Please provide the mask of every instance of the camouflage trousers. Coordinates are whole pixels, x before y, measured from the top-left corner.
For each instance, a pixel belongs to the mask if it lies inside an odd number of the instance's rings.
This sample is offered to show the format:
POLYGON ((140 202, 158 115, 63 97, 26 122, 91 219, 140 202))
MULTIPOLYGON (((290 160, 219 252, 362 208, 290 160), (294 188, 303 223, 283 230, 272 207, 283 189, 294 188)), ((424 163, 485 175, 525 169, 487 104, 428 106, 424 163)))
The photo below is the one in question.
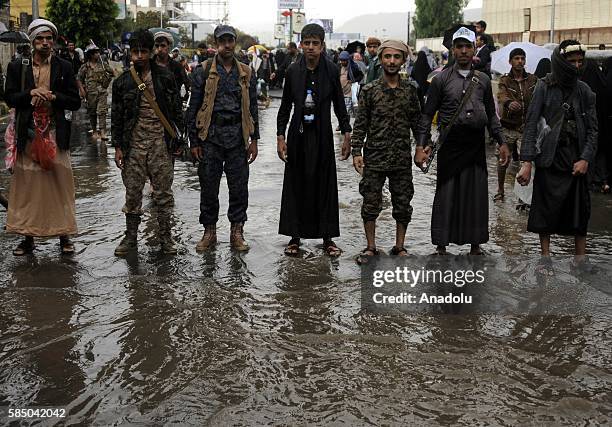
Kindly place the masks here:
POLYGON ((87 102, 87 112, 90 119, 92 130, 96 131, 97 129, 106 130, 106 118, 108 109, 107 100, 108 95, 106 89, 93 92, 88 92, 86 100, 87 102))
POLYGON ((146 180, 149 178, 153 189, 152 198, 160 216, 171 215, 174 204, 174 199, 172 190, 173 176, 173 166, 172 157, 168 150, 163 137, 163 131, 152 132, 139 123, 135 127, 129 152, 122 171, 122 178, 126 191, 126 200, 122 211, 127 214, 143 215, 142 207, 143 191, 146 180))
MULTIPOLYGON (((523 133, 517 130, 503 128, 504 135, 511 155, 511 160, 518 160, 522 143, 522 139, 523 133)), ((506 170, 510 162, 506 166, 502 166, 498 164, 498 170, 506 170)), ((499 145, 496 148, 496 155, 499 161, 499 145)))
POLYGON ((389 190, 391 194, 392 209, 392 215, 395 220, 402 225, 407 226, 411 219, 413 210, 411 203, 414 193, 414 188, 412 178, 412 173, 410 168, 388 171, 381 171, 368 169, 366 165, 359 187, 359 191, 363 198, 361 214, 364 222, 375 221, 382 210, 382 191, 386 179, 389 178, 389 190))

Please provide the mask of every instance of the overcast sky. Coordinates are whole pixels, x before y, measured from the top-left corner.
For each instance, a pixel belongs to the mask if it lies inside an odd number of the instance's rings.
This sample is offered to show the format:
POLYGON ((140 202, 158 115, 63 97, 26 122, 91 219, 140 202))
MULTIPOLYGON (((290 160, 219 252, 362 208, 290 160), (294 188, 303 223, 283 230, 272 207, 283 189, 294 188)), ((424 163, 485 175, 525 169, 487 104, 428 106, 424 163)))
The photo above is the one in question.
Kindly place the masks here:
MULTIPOLYGON (((332 18, 336 28, 352 18, 360 15, 385 12, 405 12, 409 10, 414 11, 414 0, 403 1, 399 0, 304 0, 306 18, 332 18)), ((278 0, 230 0, 230 23, 243 30, 254 33, 261 32, 272 32, 276 20, 278 0)), ((192 10, 205 19, 209 13, 207 6, 196 6, 203 1, 194 0, 192 10)), ((482 0, 471 0, 467 8, 478 8, 482 6, 482 0)))

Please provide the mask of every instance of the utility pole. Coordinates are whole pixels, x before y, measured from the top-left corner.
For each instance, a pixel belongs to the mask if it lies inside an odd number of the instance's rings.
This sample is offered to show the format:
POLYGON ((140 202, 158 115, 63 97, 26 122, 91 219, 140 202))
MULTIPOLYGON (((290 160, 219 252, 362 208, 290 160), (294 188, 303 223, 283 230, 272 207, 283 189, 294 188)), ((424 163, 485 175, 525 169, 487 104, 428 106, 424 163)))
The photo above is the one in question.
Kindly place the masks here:
POLYGON ((550 0, 552 1, 551 12, 551 20, 550 39, 550 43, 553 43, 554 41, 554 35, 555 15, 555 5, 556 1, 554 0, 550 0))
POLYGON ((39 17, 39 4, 38 0, 32 0, 32 18, 34 19, 38 19, 39 17))
POLYGON ((410 11, 408 11, 407 16, 407 45, 410 45, 410 19, 411 15, 410 11))
POLYGON ((294 41, 293 40, 293 9, 290 8, 289 10, 290 14, 289 16, 290 22, 290 32, 289 30, 290 36, 290 42, 294 41))

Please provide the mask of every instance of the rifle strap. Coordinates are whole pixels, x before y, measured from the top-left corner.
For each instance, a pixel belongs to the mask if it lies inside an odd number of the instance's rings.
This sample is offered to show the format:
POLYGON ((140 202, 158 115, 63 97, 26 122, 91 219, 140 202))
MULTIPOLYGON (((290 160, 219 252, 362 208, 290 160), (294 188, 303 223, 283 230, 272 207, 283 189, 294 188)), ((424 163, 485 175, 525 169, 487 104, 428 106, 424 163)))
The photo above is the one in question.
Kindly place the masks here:
POLYGON ((137 85, 139 90, 143 93, 149 103, 160 120, 163 126, 170 136, 174 139, 178 136, 175 131, 161 111, 156 101, 144 82, 140 78, 133 65, 130 69, 131 75, 137 85))

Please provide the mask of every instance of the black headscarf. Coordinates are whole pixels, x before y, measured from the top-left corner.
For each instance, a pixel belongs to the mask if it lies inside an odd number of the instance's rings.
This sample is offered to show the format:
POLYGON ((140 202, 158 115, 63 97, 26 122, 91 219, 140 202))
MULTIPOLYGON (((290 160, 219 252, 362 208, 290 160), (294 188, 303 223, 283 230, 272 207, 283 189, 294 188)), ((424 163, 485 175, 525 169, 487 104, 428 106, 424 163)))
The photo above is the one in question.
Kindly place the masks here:
POLYGON ((612 57, 609 57, 604 60, 602 67, 603 72, 606 77, 608 85, 609 90, 612 90, 612 88, 609 83, 612 83, 612 57))
POLYGON ((605 98, 606 84, 606 78, 603 73, 599 68, 597 62, 593 59, 585 59, 584 67, 580 77, 580 81, 581 80, 588 84, 592 91, 597 95, 598 100, 601 96, 602 100, 605 98))
POLYGON ((421 88, 425 88, 427 81, 427 76, 431 73, 432 69, 429 65, 427 56, 424 51, 419 51, 413 69, 411 73, 411 77, 418 83, 421 88))
POLYGON ((556 47, 553 52, 551 59, 551 73, 552 81, 566 88, 572 88, 576 86, 579 75, 582 70, 577 68, 568 61, 560 52, 559 47, 556 47))
POLYGON ((596 95, 596 108, 598 119, 600 126, 599 138, 601 141, 604 134, 603 129, 605 128, 604 123, 610 114, 609 97, 609 89, 606 83, 606 78, 601 70, 600 70, 596 61, 592 59, 586 59, 580 79, 587 84, 596 95))
POLYGON ((534 73, 535 76, 541 79, 551 72, 551 63, 550 59, 546 58, 542 58, 538 63, 538 64, 534 73))

